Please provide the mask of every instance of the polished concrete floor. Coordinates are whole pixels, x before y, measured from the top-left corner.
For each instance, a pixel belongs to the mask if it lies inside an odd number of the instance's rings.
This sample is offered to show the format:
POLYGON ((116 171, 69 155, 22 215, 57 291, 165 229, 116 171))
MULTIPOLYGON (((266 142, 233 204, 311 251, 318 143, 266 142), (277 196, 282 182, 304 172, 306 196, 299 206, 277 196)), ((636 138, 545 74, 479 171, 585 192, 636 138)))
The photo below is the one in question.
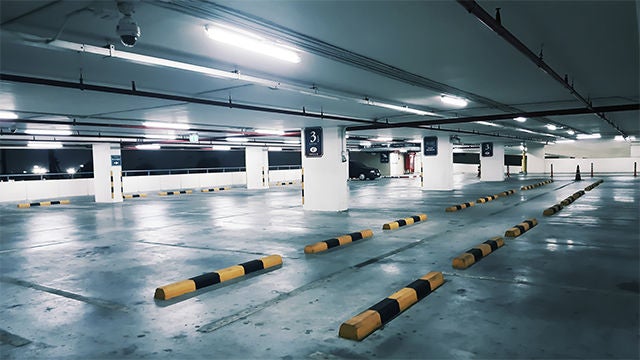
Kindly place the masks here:
POLYGON ((299 184, 261 191, 235 189, 221 192, 128 200, 122 204, 94 204, 90 198, 72 198, 72 204, 19 210, 15 204, 0 204, 0 288, 0 359, 62 358, 79 359, 161 358, 280 359, 570 358, 639 358, 640 178, 608 176, 574 182, 572 176, 554 178, 556 182, 456 212, 444 212, 445 207, 545 180, 537 177, 512 177, 504 182, 482 183, 473 177, 456 176, 456 190, 448 192, 419 191, 417 179, 384 179, 350 183, 350 211, 338 213, 302 211, 299 184), (338 338, 340 324, 430 271, 442 271, 446 281, 441 287, 361 342, 338 338), (202 289, 169 301, 154 300, 154 288, 271 254, 281 254, 285 263, 280 268, 202 289), (452 269, 451 258, 533 216, 540 224, 516 239, 505 238, 506 245, 466 270, 452 269), (304 245, 367 228, 373 229, 375 236, 319 254, 304 255, 304 245), (541 211, 601 178, 604 182, 555 215, 544 218, 541 211), (381 231, 382 223, 425 212, 429 220, 392 231, 381 231))

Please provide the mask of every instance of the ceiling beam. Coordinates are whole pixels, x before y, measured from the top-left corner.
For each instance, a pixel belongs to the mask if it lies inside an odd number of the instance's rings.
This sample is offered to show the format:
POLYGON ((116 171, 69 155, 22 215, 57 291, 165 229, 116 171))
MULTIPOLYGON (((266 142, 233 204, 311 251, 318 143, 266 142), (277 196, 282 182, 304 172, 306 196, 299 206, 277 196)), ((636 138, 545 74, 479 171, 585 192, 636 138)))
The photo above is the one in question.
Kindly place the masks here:
POLYGON ((538 56, 534 53, 514 35, 510 32, 502 25, 500 20, 495 19, 473 0, 457 0, 459 4, 476 17, 481 22, 519 51, 545 73, 568 90, 577 99, 582 103, 594 114, 606 122, 625 138, 628 136, 619 126, 607 118, 603 113, 598 111, 592 106, 592 102, 586 99, 579 93, 575 89, 573 85, 569 83, 568 76, 562 77, 544 61, 542 51, 538 56))
POLYGON ((626 111, 636 111, 640 110, 640 103, 633 103, 631 104, 602 106, 587 108, 575 108, 535 111, 504 114, 498 114, 475 116, 452 118, 430 120, 410 122, 390 123, 379 123, 371 125, 357 126, 347 127, 348 131, 383 129, 404 127, 421 128, 428 126, 447 124, 469 123, 479 121, 511 120, 517 117, 525 117, 530 118, 550 116, 561 116, 587 114, 594 112, 602 113, 626 111))

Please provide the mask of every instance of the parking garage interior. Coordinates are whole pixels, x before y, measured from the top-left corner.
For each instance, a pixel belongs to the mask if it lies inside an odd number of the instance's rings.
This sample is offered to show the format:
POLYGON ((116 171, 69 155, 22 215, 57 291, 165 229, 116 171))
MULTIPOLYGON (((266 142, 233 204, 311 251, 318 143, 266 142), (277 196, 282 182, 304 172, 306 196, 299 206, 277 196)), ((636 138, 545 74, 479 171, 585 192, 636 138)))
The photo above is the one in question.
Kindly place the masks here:
POLYGON ((636 1, 199 1, 8 1, 0 2, 0 292, 0 357, 4 359, 200 359, 355 359, 638 358, 640 354, 640 207, 639 28, 640 4, 636 1), (355 161, 365 170, 349 171, 355 161))

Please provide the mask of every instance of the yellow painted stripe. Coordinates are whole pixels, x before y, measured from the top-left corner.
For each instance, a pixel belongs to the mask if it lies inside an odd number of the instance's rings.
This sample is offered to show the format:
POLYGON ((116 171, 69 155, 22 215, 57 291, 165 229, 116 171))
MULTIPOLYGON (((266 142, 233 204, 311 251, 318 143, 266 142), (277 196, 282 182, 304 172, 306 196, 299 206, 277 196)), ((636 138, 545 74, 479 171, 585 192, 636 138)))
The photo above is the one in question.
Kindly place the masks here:
POLYGON ((339 336, 343 338, 354 340, 362 340, 382 325, 381 318, 377 311, 367 310, 341 324, 339 331, 339 336))
POLYGON ((239 265, 235 265, 230 267, 215 271, 220 277, 220 282, 228 281, 229 280, 245 275, 243 267, 239 265))
POLYGON ((262 261, 264 269, 280 265, 283 263, 282 259, 280 255, 270 255, 259 259, 262 261))
POLYGON ((391 230, 399 228, 399 223, 397 222, 390 222, 392 223, 387 223, 383 225, 383 229, 386 230, 391 230))
POLYGON ((404 219, 406 223, 406 225, 409 225, 414 224, 414 219, 410 217, 411 218, 406 218, 404 219))
POLYGON ((309 254, 311 254, 328 250, 328 245, 324 242, 317 242, 317 243, 305 246, 304 251, 304 253, 309 254))
POLYGON ((399 306, 401 312, 405 310, 418 301, 417 294, 415 290, 411 288, 404 288, 389 296, 388 298, 394 299, 398 302, 399 306))
POLYGON ((431 286, 431 290, 433 291, 444 283, 444 278, 442 273, 440 272, 430 272, 419 279, 430 281, 429 282, 431 286))
POLYGON ((371 229, 361 230, 360 232, 364 239, 365 238, 372 237, 373 235, 373 231, 371 229))
POLYGON ((479 249, 481 250, 483 257, 489 255, 492 251, 491 246, 487 244, 480 244, 476 246, 473 248, 479 249))
POLYGON ((427 215, 425 214, 420 214, 418 215, 422 222, 423 221, 427 220, 427 215))
POLYGON ((453 268, 460 269, 465 269, 474 264, 475 262, 475 258, 472 254, 466 253, 463 254, 453 259, 452 264, 453 268))
POLYGON ((337 237, 339 244, 342 245, 353 242, 352 241, 352 237, 349 235, 344 235, 337 237))
POLYGON ((29 208, 31 206, 30 203, 21 203, 16 206, 19 208, 29 208))
POLYGON ((510 237, 516 237, 520 235, 521 235, 521 230, 518 228, 514 228, 516 227, 508 229, 505 233, 505 236, 510 237))
POLYGON ((157 288, 155 292, 154 298, 162 300, 167 300, 196 290, 195 282, 192 280, 184 280, 157 288))

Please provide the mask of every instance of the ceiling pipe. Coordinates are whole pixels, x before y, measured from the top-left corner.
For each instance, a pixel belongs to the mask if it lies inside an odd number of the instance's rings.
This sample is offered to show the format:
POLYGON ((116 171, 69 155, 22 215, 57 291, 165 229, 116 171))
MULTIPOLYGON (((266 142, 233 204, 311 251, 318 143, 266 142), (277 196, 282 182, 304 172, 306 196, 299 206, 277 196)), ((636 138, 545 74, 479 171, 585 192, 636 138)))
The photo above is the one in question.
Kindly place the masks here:
POLYGON ((233 103, 230 101, 219 101, 207 99, 185 96, 162 93, 99 85, 94 85, 84 82, 80 83, 65 81, 23 76, 3 73, 0 73, 0 80, 14 82, 58 87, 117 94, 123 95, 136 96, 189 103, 254 111, 321 119, 370 124, 373 121, 364 119, 351 117, 312 112, 304 110, 294 110, 237 103, 233 103))
POLYGON ((560 116, 586 114, 591 113, 595 111, 601 113, 627 111, 636 111, 640 110, 640 103, 615 105, 586 108, 576 108, 536 111, 516 113, 487 115, 464 117, 431 120, 414 122, 388 123, 379 123, 371 125, 358 126, 348 127, 347 130, 369 130, 390 128, 403 127, 411 127, 435 125, 447 124, 468 123, 479 121, 511 120, 516 117, 524 117, 531 118, 549 116, 560 116))
POLYGON ((602 113, 597 111, 592 105, 591 101, 586 99, 576 91, 574 87, 568 82, 568 78, 562 77, 547 64, 542 58, 542 54, 539 56, 534 53, 523 43, 503 26, 502 27, 501 22, 495 19, 478 4, 473 0, 457 0, 459 4, 463 6, 467 11, 475 16, 484 24, 514 47, 540 68, 543 71, 559 83, 564 87, 569 90, 572 95, 586 106, 589 111, 608 123, 613 127, 624 137, 628 137, 628 135, 602 113))

